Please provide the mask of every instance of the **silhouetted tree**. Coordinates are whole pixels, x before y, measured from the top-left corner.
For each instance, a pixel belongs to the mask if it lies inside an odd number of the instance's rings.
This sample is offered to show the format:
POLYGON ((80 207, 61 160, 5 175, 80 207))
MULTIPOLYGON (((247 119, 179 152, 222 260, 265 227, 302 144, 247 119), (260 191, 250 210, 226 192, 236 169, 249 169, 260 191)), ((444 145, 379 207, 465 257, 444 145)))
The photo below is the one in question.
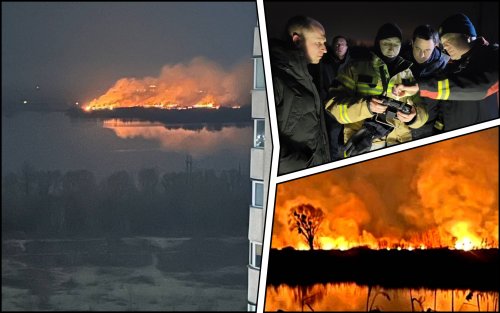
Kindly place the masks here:
POLYGON ((34 167, 29 163, 28 162, 24 162, 21 169, 20 178, 23 188, 25 195, 27 195, 31 194, 32 188, 35 182, 36 175, 36 171, 34 167))
POLYGON ((138 175, 138 186, 140 191, 144 194, 150 196, 152 196, 156 191, 157 186, 159 182, 159 175, 158 171, 154 168, 143 168, 145 169, 141 169, 138 175))
POLYGON ((137 190, 132 176, 127 171, 121 170, 123 171, 114 172, 103 181, 100 187, 103 197, 100 203, 102 213, 102 225, 107 233, 114 236, 115 235, 130 234, 132 219, 136 210, 140 209, 137 204, 137 190))
POLYGON ((74 171, 68 171, 63 177, 63 210, 58 211, 60 214, 57 218, 58 223, 64 227, 67 235, 76 235, 85 232, 90 221, 89 216, 93 212, 94 202, 96 195, 97 184, 94 174, 87 170, 78 170, 74 171))
POLYGON ((288 223, 291 231, 297 230, 299 234, 304 237, 310 248, 310 250, 314 250, 314 240, 317 233, 319 229, 320 225, 324 218, 324 214, 321 208, 317 208, 309 204, 301 204, 291 208, 288 223))

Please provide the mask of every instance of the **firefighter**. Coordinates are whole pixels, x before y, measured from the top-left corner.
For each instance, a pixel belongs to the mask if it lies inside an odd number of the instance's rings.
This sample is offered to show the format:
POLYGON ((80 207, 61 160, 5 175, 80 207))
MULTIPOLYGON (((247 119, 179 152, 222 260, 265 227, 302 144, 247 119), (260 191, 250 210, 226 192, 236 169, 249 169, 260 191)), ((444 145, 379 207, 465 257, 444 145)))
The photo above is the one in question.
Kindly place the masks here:
POLYGON ((410 129, 422 126, 427 120, 428 116, 425 108, 418 103, 422 101, 414 92, 393 90, 393 86, 405 82, 406 86, 416 82, 410 70, 411 63, 399 56, 401 46, 402 34, 400 29, 396 24, 386 23, 377 31, 374 48, 363 55, 351 56, 351 62, 337 75, 338 87, 331 89, 333 97, 326 105, 326 109, 344 126, 345 157, 412 140, 410 129), (379 96, 384 96, 398 100, 409 105, 410 109, 407 113, 390 111, 379 96))
MULTIPOLYGON (((439 29, 440 38, 445 50, 451 58, 443 72, 432 79, 422 81, 418 84, 420 96, 433 99, 446 100, 440 102, 440 111, 443 118, 444 130, 447 131, 494 119, 499 118, 498 95, 498 44, 491 45, 482 37, 478 37, 474 26, 466 15, 460 13, 448 17, 441 25, 439 29)), ((406 92, 413 91, 416 87, 404 86, 397 86, 398 90, 406 92)))
MULTIPOLYGON (((439 46, 439 36, 437 31, 433 29, 429 24, 417 26, 414 30, 410 48, 401 55, 414 64, 409 68, 418 83, 427 78, 431 78, 438 73, 443 71, 448 62, 450 57, 441 50, 439 46)), ((439 133, 442 128, 441 124, 438 122, 439 100, 429 99, 423 99, 429 118, 425 125, 419 128, 411 130, 413 140, 430 136, 439 133)))
POLYGON ((288 21, 286 29, 285 40, 270 40, 270 50, 272 77, 273 81, 278 128, 280 147, 280 159, 278 169, 278 174, 284 174, 329 162, 330 158, 327 135, 325 125, 325 112, 318 92, 308 71, 307 64, 318 64, 321 59, 326 52, 326 40, 324 28, 319 22, 309 17, 301 16, 295 16, 288 21))

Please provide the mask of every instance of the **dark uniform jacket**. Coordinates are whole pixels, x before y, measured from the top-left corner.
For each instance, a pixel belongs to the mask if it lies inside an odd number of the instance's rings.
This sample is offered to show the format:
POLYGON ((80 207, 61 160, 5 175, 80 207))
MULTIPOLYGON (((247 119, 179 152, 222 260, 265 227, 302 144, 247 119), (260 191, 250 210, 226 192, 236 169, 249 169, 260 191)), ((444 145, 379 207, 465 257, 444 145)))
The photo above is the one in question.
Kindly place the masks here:
MULTIPOLYGON (((338 72, 344 68, 348 64, 350 59, 349 52, 347 52, 343 60, 338 59, 330 46, 327 46, 327 53, 324 54, 319 64, 308 64, 309 73, 313 76, 313 81, 317 89, 323 104, 324 104, 330 99, 329 90, 335 82, 338 72)), ((332 161, 343 159, 343 125, 338 122, 334 117, 327 113, 325 116, 325 121, 329 142, 330 156, 332 161)))
POLYGON ((277 40, 271 40, 270 45, 271 66, 278 126, 280 146, 280 160, 278 168, 278 174, 284 174, 329 162, 330 158, 324 115, 324 108, 311 76, 308 72, 306 58, 302 50, 294 49, 290 44, 277 40))
POLYGON ((471 50, 462 56, 460 60, 450 61, 443 72, 435 78, 419 82, 420 96, 441 100, 449 100, 440 102, 445 131, 451 130, 494 119, 499 117, 498 96, 498 45, 490 45, 481 37, 474 41, 471 50))
MULTIPOLYGON (((412 51, 411 45, 408 50, 403 53, 403 57, 413 63, 410 69, 417 82, 426 79, 432 78, 437 74, 442 72, 445 68, 450 58, 450 57, 443 52, 437 47, 435 48, 427 62, 420 64, 415 61, 412 51)), ((440 100, 437 100, 428 98, 424 98, 423 103, 428 113, 429 117, 425 125, 417 129, 412 129, 412 138, 415 139, 423 138, 437 133, 443 129, 439 129, 440 124, 435 125, 439 114, 439 106, 440 100)))

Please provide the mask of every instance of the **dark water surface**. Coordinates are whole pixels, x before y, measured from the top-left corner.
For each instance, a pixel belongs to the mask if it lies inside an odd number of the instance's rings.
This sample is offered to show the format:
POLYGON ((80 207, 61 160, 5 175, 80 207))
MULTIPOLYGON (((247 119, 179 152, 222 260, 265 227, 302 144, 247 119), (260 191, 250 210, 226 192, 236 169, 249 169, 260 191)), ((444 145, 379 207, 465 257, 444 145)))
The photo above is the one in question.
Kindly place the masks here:
POLYGON ((251 123, 235 125, 175 125, 164 125, 160 123, 142 122, 127 122, 116 120, 70 119, 61 112, 20 112, 9 117, 2 115, 2 170, 7 171, 17 171, 26 161, 38 169, 63 171, 81 169, 91 170, 98 177, 108 175, 113 171, 124 170, 135 172, 143 168, 157 167, 161 172, 182 171, 185 167, 186 154, 193 158, 193 169, 199 168, 219 170, 240 168, 244 171, 249 168, 249 150, 251 146, 253 132, 251 123))

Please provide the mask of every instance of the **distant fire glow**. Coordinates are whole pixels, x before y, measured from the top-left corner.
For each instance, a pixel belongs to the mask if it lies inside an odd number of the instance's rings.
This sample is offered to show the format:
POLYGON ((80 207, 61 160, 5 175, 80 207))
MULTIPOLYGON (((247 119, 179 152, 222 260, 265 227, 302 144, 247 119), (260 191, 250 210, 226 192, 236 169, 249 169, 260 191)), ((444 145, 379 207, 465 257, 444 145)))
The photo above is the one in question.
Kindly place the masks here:
POLYGON ((324 218, 314 240, 315 249, 342 250, 363 246, 373 249, 408 250, 442 248, 460 250, 499 248, 498 231, 498 129, 492 129, 420 148, 278 185, 272 241, 272 247, 278 249, 289 247, 299 250, 310 250, 307 242, 301 234, 291 229, 288 221, 293 207, 302 204, 309 204, 324 211, 324 218))
POLYGON ((89 102, 82 105, 82 109, 87 112, 99 110, 112 110, 116 108, 130 108, 134 107, 149 108, 155 108, 173 110, 198 109, 219 109, 220 107, 239 108, 243 105, 249 103, 252 77, 251 63, 247 62, 237 65, 228 71, 212 61, 200 57, 194 59, 188 64, 164 65, 158 77, 147 77, 140 79, 131 77, 119 79, 107 92, 89 102))

